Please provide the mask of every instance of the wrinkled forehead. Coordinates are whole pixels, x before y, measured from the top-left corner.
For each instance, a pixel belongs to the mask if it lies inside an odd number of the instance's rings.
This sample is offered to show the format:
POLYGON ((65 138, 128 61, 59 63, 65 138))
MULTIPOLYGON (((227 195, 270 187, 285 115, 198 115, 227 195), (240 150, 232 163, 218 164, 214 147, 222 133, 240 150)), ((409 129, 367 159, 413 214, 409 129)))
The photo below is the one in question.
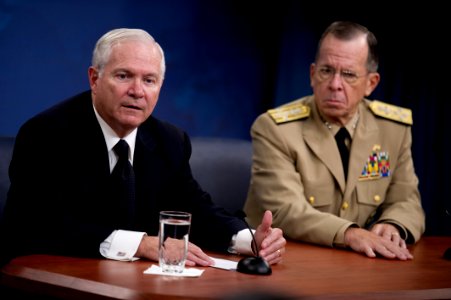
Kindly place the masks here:
POLYGON ((336 64, 341 65, 366 66, 368 55, 368 46, 364 35, 360 35, 350 39, 342 40, 344 39, 339 39, 331 35, 325 37, 322 43, 319 51, 319 55, 317 60, 317 64, 330 64, 334 65, 336 64))

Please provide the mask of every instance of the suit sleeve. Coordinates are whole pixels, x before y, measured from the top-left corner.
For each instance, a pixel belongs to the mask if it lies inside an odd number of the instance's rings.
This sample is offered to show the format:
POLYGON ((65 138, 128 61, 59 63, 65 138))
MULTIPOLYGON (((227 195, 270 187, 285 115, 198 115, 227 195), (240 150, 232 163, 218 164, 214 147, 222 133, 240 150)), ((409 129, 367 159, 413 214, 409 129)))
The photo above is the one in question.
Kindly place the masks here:
POLYGON ((104 224, 109 213, 98 214, 98 205, 99 194, 91 189, 91 185, 102 189, 98 181, 93 181, 87 178, 96 178, 96 176, 79 176, 73 169, 83 169, 90 173, 98 172, 89 167, 90 162, 82 163, 67 144, 64 138, 51 130, 51 122, 43 121, 38 123, 33 121, 22 126, 17 136, 10 168, 10 174, 11 184, 5 209, 5 235, 8 245, 9 256, 14 256, 32 253, 44 253, 101 257, 98 250, 99 244, 116 228, 110 224, 104 224))

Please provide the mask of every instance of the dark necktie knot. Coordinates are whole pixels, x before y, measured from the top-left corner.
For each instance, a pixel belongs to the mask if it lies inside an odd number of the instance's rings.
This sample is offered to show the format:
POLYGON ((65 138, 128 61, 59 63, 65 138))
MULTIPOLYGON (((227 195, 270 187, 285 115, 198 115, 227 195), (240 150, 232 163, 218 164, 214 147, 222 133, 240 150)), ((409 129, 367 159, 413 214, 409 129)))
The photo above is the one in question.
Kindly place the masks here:
POLYGON ((128 180, 129 176, 134 176, 129 174, 133 172, 132 167, 129 161, 128 157, 129 147, 126 141, 121 139, 113 148, 114 152, 117 154, 118 158, 117 164, 113 170, 113 173, 115 173, 123 178, 123 180, 128 180))
POLYGON ((349 133, 345 127, 341 127, 339 131, 336 133, 335 138, 338 142, 339 140, 344 142, 347 138, 350 138, 350 134, 349 133))
POLYGON ((346 178, 347 178, 349 159, 349 150, 346 144, 346 139, 350 139, 350 137, 349 133, 345 127, 341 127, 340 129, 335 136, 335 138, 341 158, 345 177, 346 178))
POLYGON ((122 139, 113 147, 114 152, 118 155, 118 160, 127 159, 128 161, 128 153, 129 147, 126 141, 122 139))

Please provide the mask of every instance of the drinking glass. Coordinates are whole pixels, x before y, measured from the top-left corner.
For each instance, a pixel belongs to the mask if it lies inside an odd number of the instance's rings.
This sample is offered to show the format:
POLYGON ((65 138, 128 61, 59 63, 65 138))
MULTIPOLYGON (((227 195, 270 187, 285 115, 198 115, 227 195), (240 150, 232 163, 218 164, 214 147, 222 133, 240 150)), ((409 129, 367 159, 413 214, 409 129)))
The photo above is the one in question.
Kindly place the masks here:
POLYGON ((174 273, 182 273, 184 269, 188 250, 188 244, 191 219, 191 214, 186 212, 176 211, 160 211, 160 218, 159 241, 159 264, 163 272, 174 273))

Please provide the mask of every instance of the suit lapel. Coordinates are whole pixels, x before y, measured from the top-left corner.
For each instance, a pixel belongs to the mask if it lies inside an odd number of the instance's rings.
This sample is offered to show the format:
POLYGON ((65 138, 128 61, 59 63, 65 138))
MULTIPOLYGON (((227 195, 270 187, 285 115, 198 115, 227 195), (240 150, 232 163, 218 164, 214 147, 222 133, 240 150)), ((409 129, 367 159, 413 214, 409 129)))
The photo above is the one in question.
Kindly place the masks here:
POLYGON ((142 183, 141 187, 147 189, 147 186, 154 190, 153 185, 157 183, 158 177, 158 173, 161 169, 161 157, 157 154, 157 150, 155 136, 148 130, 143 130, 142 131, 140 127, 138 130, 135 148, 134 167, 137 177, 142 183))
POLYGON ((377 143, 378 129, 374 117, 368 109, 366 109, 366 104, 363 99, 359 109, 360 117, 354 136, 352 143, 350 154, 349 171, 349 175, 346 187, 345 197, 350 197, 358 181, 358 179, 363 169, 365 163, 368 158, 375 143, 377 143))
POLYGON ((155 221, 155 215, 158 211, 158 204, 156 200, 162 188, 162 179, 165 175, 165 169, 163 166, 162 168, 163 160, 158 150, 156 138, 157 138, 153 127, 146 127, 150 124, 145 124, 146 128, 140 127, 138 130, 135 147, 134 160, 133 164, 135 173, 136 183, 136 201, 138 217, 143 222, 142 225, 155 221))
POLYGON ((105 178, 109 176, 110 172, 108 152, 105 140, 99 123, 96 117, 93 109, 91 96, 90 92, 86 92, 76 99, 73 107, 76 108, 71 112, 74 118, 81 116, 86 116, 82 122, 79 122, 72 135, 72 138, 80 141, 79 143, 75 143, 74 150, 77 165, 85 165, 83 177, 87 180, 88 177, 94 182, 98 180, 98 178, 105 178))
POLYGON ((319 116, 314 102, 312 100, 311 105, 312 114, 310 118, 305 121, 305 129, 303 132, 305 142, 330 171, 339 184, 340 187, 343 193, 345 189, 345 179, 339 151, 334 138, 319 116), (331 151, 330 149, 336 149, 331 151))

